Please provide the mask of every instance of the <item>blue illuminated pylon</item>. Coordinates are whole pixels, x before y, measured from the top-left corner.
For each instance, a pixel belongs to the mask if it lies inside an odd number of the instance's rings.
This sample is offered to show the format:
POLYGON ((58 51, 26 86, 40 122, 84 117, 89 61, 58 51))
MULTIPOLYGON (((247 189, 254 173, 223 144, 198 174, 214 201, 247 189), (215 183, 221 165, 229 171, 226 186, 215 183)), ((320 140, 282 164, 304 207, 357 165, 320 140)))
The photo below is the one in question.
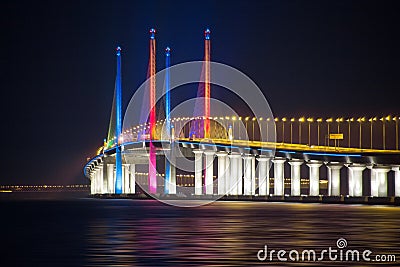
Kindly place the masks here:
MULTIPOLYGON (((165 51, 166 53, 166 63, 165 84, 165 103, 165 111, 166 117, 165 121, 166 135, 167 137, 171 138, 170 116, 170 69, 169 71, 170 63, 170 49, 168 46, 165 51)), ((168 158, 166 158, 165 165, 165 182, 164 193, 169 195, 170 191, 171 175, 171 164, 168 158)), ((172 148, 172 143, 171 145, 171 150, 172 148)))
POLYGON ((121 49, 118 45, 116 54, 117 56, 117 69, 115 85, 116 97, 116 128, 115 132, 117 140, 116 145, 116 169, 115 190, 115 194, 122 194, 122 162, 121 149, 120 147, 122 123, 122 99, 121 76, 121 49))

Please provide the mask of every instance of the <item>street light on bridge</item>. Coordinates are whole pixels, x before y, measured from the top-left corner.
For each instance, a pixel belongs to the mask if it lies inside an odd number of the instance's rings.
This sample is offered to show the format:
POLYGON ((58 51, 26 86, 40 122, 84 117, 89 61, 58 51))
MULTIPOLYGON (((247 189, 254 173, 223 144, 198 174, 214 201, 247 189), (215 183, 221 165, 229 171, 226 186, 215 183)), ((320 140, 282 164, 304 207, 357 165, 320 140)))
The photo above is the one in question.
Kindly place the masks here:
POLYGON ((302 117, 300 118, 299 119, 299 144, 301 144, 301 130, 302 126, 301 128, 303 121, 304 123, 305 119, 306 118, 302 117))
POLYGON ((245 138, 249 138, 248 125, 248 121, 250 117, 245 117, 245 122, 246 134, 245 138))
POLYGON ((382 138, 383 136, 383 149, 386 149, 386 129, 385 125, 386 123, 384 122, 389 121, 391 120, 391 116, 389 114, 386 118, 384 117, 383 116, 380 120, 382 121, 383 133, 382 138))
POLYGON ((366 121, 365 120, 365 117, 361 117, 363 118, 359 118, 358 117, 357 122, 359 122, 359 147, 361 150, 362 144, 362 122, 366 121))
POLYGON ((330 146, 330 137, 329 139, 330 135, 330 123, 333 122, 333 118, 328 118, 327 120, 326 118, 327 126, 327 134, 328 142, 328 146, 330 146))
POLYGON ((352 146, 351 145, 351 127, 350 123, 354 121, 354 118, 350 118, 346 120, 348 123, 348 147, 352 146))
POLYGON ((307 118, 308 126, 308 143, 309 147, 311 144, 310 137, 311 127, 311 123, 315 120, 312 118, 307 118))
POLYGON ((253 117, 252 120, 252 133, 253 137, 252 135, 252 141, 256 140, 255 139, 255 124, 254 126, 256 119, 256 117, 253 117))
POLYGON ((241 125, 242 117, 238 117, 238 120, 240 121, 239 124, 238 129, 239 141, 241 138, 241 125))
POLYGON ((370 122, 370 149, 372 149, 373 145, 373 122, 378 120, 377 119, 375 116, 374 118, 370 118, 368 121, 370 122))
POLYGON ((236 116, 233 116, 231 117, 232 121, 232 137, 234 138, 235 123, 236 119, 237 120, 236 116))
MULTIPOLYGON (((340 122, 342 122, 345 120, 342 118, 338 118, 336 119, 337 125, 337 132, 339 135, 340 131, 340 122)), ((337 140, 337 145, 340 146, 340 139, 337 140)), ((335 141, 336 143, 336 138, 335 141)))
POLYGON ((285 129, 284 125, 287 120, 285 117, 281 119, 282 121, 282 143, 286 142, 284 141, 285 137, 285 129))
POLYGON ((319 147, 320 143, 320 123, 322 122, 322 118, 318 118, 317 121, 317 137, 318 139, 317 144, 319 147))
POLYGON ((269 136, 269 124, 270 118, 266 118, 266 128, 267 136, 266 134, 267 140, 268 142, 269 138, 268 140, 269 136))
POLYGON ((291 145, 293 143, 292 140, 293 136, 292 125, 295 120, 295 118, 291 118, 290 123, 290 139, 291 145))

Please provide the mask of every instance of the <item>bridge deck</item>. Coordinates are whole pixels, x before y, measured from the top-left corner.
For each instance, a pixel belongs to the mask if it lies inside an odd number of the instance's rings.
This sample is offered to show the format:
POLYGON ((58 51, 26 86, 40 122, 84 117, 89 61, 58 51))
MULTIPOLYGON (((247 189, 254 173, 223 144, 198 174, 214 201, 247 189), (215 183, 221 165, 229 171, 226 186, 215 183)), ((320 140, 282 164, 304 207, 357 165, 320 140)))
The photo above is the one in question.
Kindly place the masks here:
POLYGON ((302 152, 316 152, 349 153, 356 153, 391 154, 400 154, 400 150, 392 150, 372 149, 356 148, 325 146, 319 146, 311 145, 282 143, 272 142, 249 141, 245 140, 238 140, 216 139, 203 139, 195 138, 191 139, 187 138, 179 138, 178 142, 179 141, 195 142, 206 143, 212 143, 228 145, 246 146, 256 148, 273 148, 281 150, 288 150, 302 152))

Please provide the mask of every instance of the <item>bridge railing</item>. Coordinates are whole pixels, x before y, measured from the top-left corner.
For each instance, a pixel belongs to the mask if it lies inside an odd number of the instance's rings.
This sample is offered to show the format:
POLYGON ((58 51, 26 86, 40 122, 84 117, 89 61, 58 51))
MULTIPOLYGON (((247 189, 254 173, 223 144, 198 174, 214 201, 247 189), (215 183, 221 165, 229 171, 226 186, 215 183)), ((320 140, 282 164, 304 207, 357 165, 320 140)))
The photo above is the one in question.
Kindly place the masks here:
MULTIPOLYGON (((230 142, 250 141, 249 142, 271 141, 279 147, 307 148, 331 150, 332 149, 345 151, 357 149, 366 150, 399 150, 399 116, 389 116, 384 117, 334 118, 308 118, 304 117, 298 118, 265 118, 226 116, 220 116, 210 117, 210 139, 220 139, 230 142)), ((171 137, 165 133, 165 120, 157 120, 155 140, 172 139, 200 139, 204 137, 203 125, 205 117, 180 117, 171 119, 171 137)), ((148 122, 123 130, 119 143, 148 140, 150 127, 148 122)), ((117 143, 115 136, 113 140, 107 140, 102 148, 113 148, 117 143)))

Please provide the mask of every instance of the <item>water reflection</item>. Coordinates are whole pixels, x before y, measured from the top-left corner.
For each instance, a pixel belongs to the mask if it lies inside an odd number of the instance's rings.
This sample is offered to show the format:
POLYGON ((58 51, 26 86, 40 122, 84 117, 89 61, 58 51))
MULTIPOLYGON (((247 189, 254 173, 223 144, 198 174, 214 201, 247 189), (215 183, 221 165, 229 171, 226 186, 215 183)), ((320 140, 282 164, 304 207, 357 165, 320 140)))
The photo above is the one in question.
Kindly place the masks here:
MULTIPOLYGON (((400 261, 399 250, 400 240, 398 223, 400 218, 399 208, 389 207, 307 204, 233 202, 218 202, 211 205, 191 209, 168 206, 153 201, 117 200, 92 200, 96 203, 94 212, 87 229, 85 262, 87 266, 220 266, 283 265, 278 262, 259 262, 255 254, 266 245, 276 250, 283 249, 313 249, 318 250, 335 246, 338 238, 347 238, 350 248, 370 249, 375 253, 394 253, 400 261)), ((299 265, 299 263, 286 262, 283 266, 299 265)), ((325 262, 327 266, 333 262, 325 262)), ((319 262, 316 266, 325 264, 319 262)), ((304 266, 311 266, 309 262, 304 266)), ((364 262, 361 266, 366 266, 364 262)))

